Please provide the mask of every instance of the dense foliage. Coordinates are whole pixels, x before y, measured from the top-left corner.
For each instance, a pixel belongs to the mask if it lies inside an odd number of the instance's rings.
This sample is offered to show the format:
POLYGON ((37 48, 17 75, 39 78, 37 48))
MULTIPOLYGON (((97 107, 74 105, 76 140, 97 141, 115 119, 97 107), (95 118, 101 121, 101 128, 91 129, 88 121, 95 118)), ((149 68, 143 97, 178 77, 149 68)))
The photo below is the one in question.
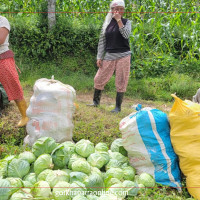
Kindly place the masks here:
MULTIPOLYGON (((11 39, 11 43, 17 55, 16 56, 30 58, 36 61, 56 59, 61 63, 63 57, 68 56, 83 57, 87 58, 88 54, 93 57, 92 61, 85 65, 83 70, 86 74, 94 72, 92 65, 95 61, 99 34, 104 19, 109 6, 108 1, 100 0, 74 0, 66 1, 60 0, 56 1, 56 10, 57 22, 56 27, 49 32, 45 18, 47 14, 43 13, 47 8, 47 2, 39 0, 31 1, 26 0, 10 1, 2 1, 0 8, 1 12, 10 12, 6 14, 9 18, 12 24, 11 39)), ((200 71, 199 50, 200 52, 199 33, 199 26, 198 2, 192 2, 175 0, 171 1, 155 1, 157 0, 142 1, 134 0, 130 1, 126 0, 126 10, 125 17, 132 19, 132 33, 130 38, 130 42, 132 51, 132 77, 140 78, 144 77, 165 75, 171 72, 186 73, 197 77, 200 71)))

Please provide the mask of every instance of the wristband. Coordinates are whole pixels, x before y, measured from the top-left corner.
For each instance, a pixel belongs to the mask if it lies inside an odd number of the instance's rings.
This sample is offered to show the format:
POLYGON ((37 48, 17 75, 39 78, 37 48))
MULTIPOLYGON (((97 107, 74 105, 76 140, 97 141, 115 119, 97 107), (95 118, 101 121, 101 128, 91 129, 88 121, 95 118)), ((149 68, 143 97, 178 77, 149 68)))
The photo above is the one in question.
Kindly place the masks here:
POLYGON ((121 21, 121 19, 118 19, 117 22, 121 21))

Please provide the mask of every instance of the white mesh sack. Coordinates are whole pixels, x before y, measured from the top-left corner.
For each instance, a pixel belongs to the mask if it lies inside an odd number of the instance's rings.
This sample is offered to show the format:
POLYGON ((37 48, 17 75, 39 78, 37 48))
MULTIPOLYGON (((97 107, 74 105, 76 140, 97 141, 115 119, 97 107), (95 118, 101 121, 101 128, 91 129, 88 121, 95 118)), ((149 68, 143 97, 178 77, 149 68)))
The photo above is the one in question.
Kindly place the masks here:
POLYGON ((76 97, 76 93, 73 87, 69 85, 64 84, 56 80, 43 78, 36 81, 33 88, 34 93, 30 100, 30 104, 26 112, 29 118, 29 122, 28 122, 26 127, 27 135, 24 140, 24 144, 27 145, 32 146, 35 141, 39 138, 45 136, 54 138, 57 142, 72 141, 73 131, 73 115, 75 110, 74 101, 76 97))

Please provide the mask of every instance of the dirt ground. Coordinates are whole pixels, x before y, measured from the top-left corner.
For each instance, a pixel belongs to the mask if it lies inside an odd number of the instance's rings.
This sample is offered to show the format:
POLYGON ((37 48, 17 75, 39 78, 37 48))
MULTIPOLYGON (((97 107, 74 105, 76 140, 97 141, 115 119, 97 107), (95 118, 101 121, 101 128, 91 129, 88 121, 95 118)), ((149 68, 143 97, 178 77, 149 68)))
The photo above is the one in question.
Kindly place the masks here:
MULTIPOLYGON (((130 113, 133 112, 134 108, 132 108, 133 106, 138 104, 142 104, 142 107, 150 107, 159 109, 163 111, 164 112, 169 113, 170 109, 171 109, 172 103, 171 104, 167 104, 162 102, 159 102, 147 101, 139 99, 132 99, 125 96, 123 100, 122 107, 123 108, 121 109, 126 108, 130 109, 130 113)), ((13 124, 13 126, 17 124, 17 123, 20 118, 20 114, 13 100, 3 111, 2 113, 2 117, 0 118, 0 122, 6 123, 13 124)), ((85 93, 77 92, 76 97, 76 103, 79 104, 88 104, 92 103, 93 94, 94 93, 90 92, 85 93)), ((111 97, 104 93, 102 93, 101 101, 101 105, 105 105, 107 106, 114 107, 115 105, 115 97, 111 97)), ((33 94, 33 92, 32 88, 24 88, 25 94, 25 98, 28 104, 29 104, 30 99, 33 94)))

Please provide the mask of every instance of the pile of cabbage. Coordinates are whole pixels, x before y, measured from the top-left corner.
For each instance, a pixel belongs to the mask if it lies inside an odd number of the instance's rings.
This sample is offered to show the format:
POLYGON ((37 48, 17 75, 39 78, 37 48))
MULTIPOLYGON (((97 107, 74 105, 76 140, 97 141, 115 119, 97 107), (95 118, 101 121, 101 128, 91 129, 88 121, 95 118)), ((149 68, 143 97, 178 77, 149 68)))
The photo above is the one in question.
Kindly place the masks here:
POLYGON ((142 173, 141 175, 136 175, 136 171, 129 163, 126 150, 123 147, 121 138, 114 140, 109 149, 106 143, 98 143, 95 147, 92 142, 83 139, 76 143, 70 142, 68 141, 60 144, 56 143, 54 139, 49 137, 42 137, 36 141, 32 147, 32 151, 26 151, 18 155, 10 155, 1 160, 0 161, 0 199, 5 200, 38 199, 73 200, 107 200, 124 199, 129 196, 136 196, 140 190, 145 190, 145 187, 155 187, 155 181, 153 177, 146 173, 142 173))

